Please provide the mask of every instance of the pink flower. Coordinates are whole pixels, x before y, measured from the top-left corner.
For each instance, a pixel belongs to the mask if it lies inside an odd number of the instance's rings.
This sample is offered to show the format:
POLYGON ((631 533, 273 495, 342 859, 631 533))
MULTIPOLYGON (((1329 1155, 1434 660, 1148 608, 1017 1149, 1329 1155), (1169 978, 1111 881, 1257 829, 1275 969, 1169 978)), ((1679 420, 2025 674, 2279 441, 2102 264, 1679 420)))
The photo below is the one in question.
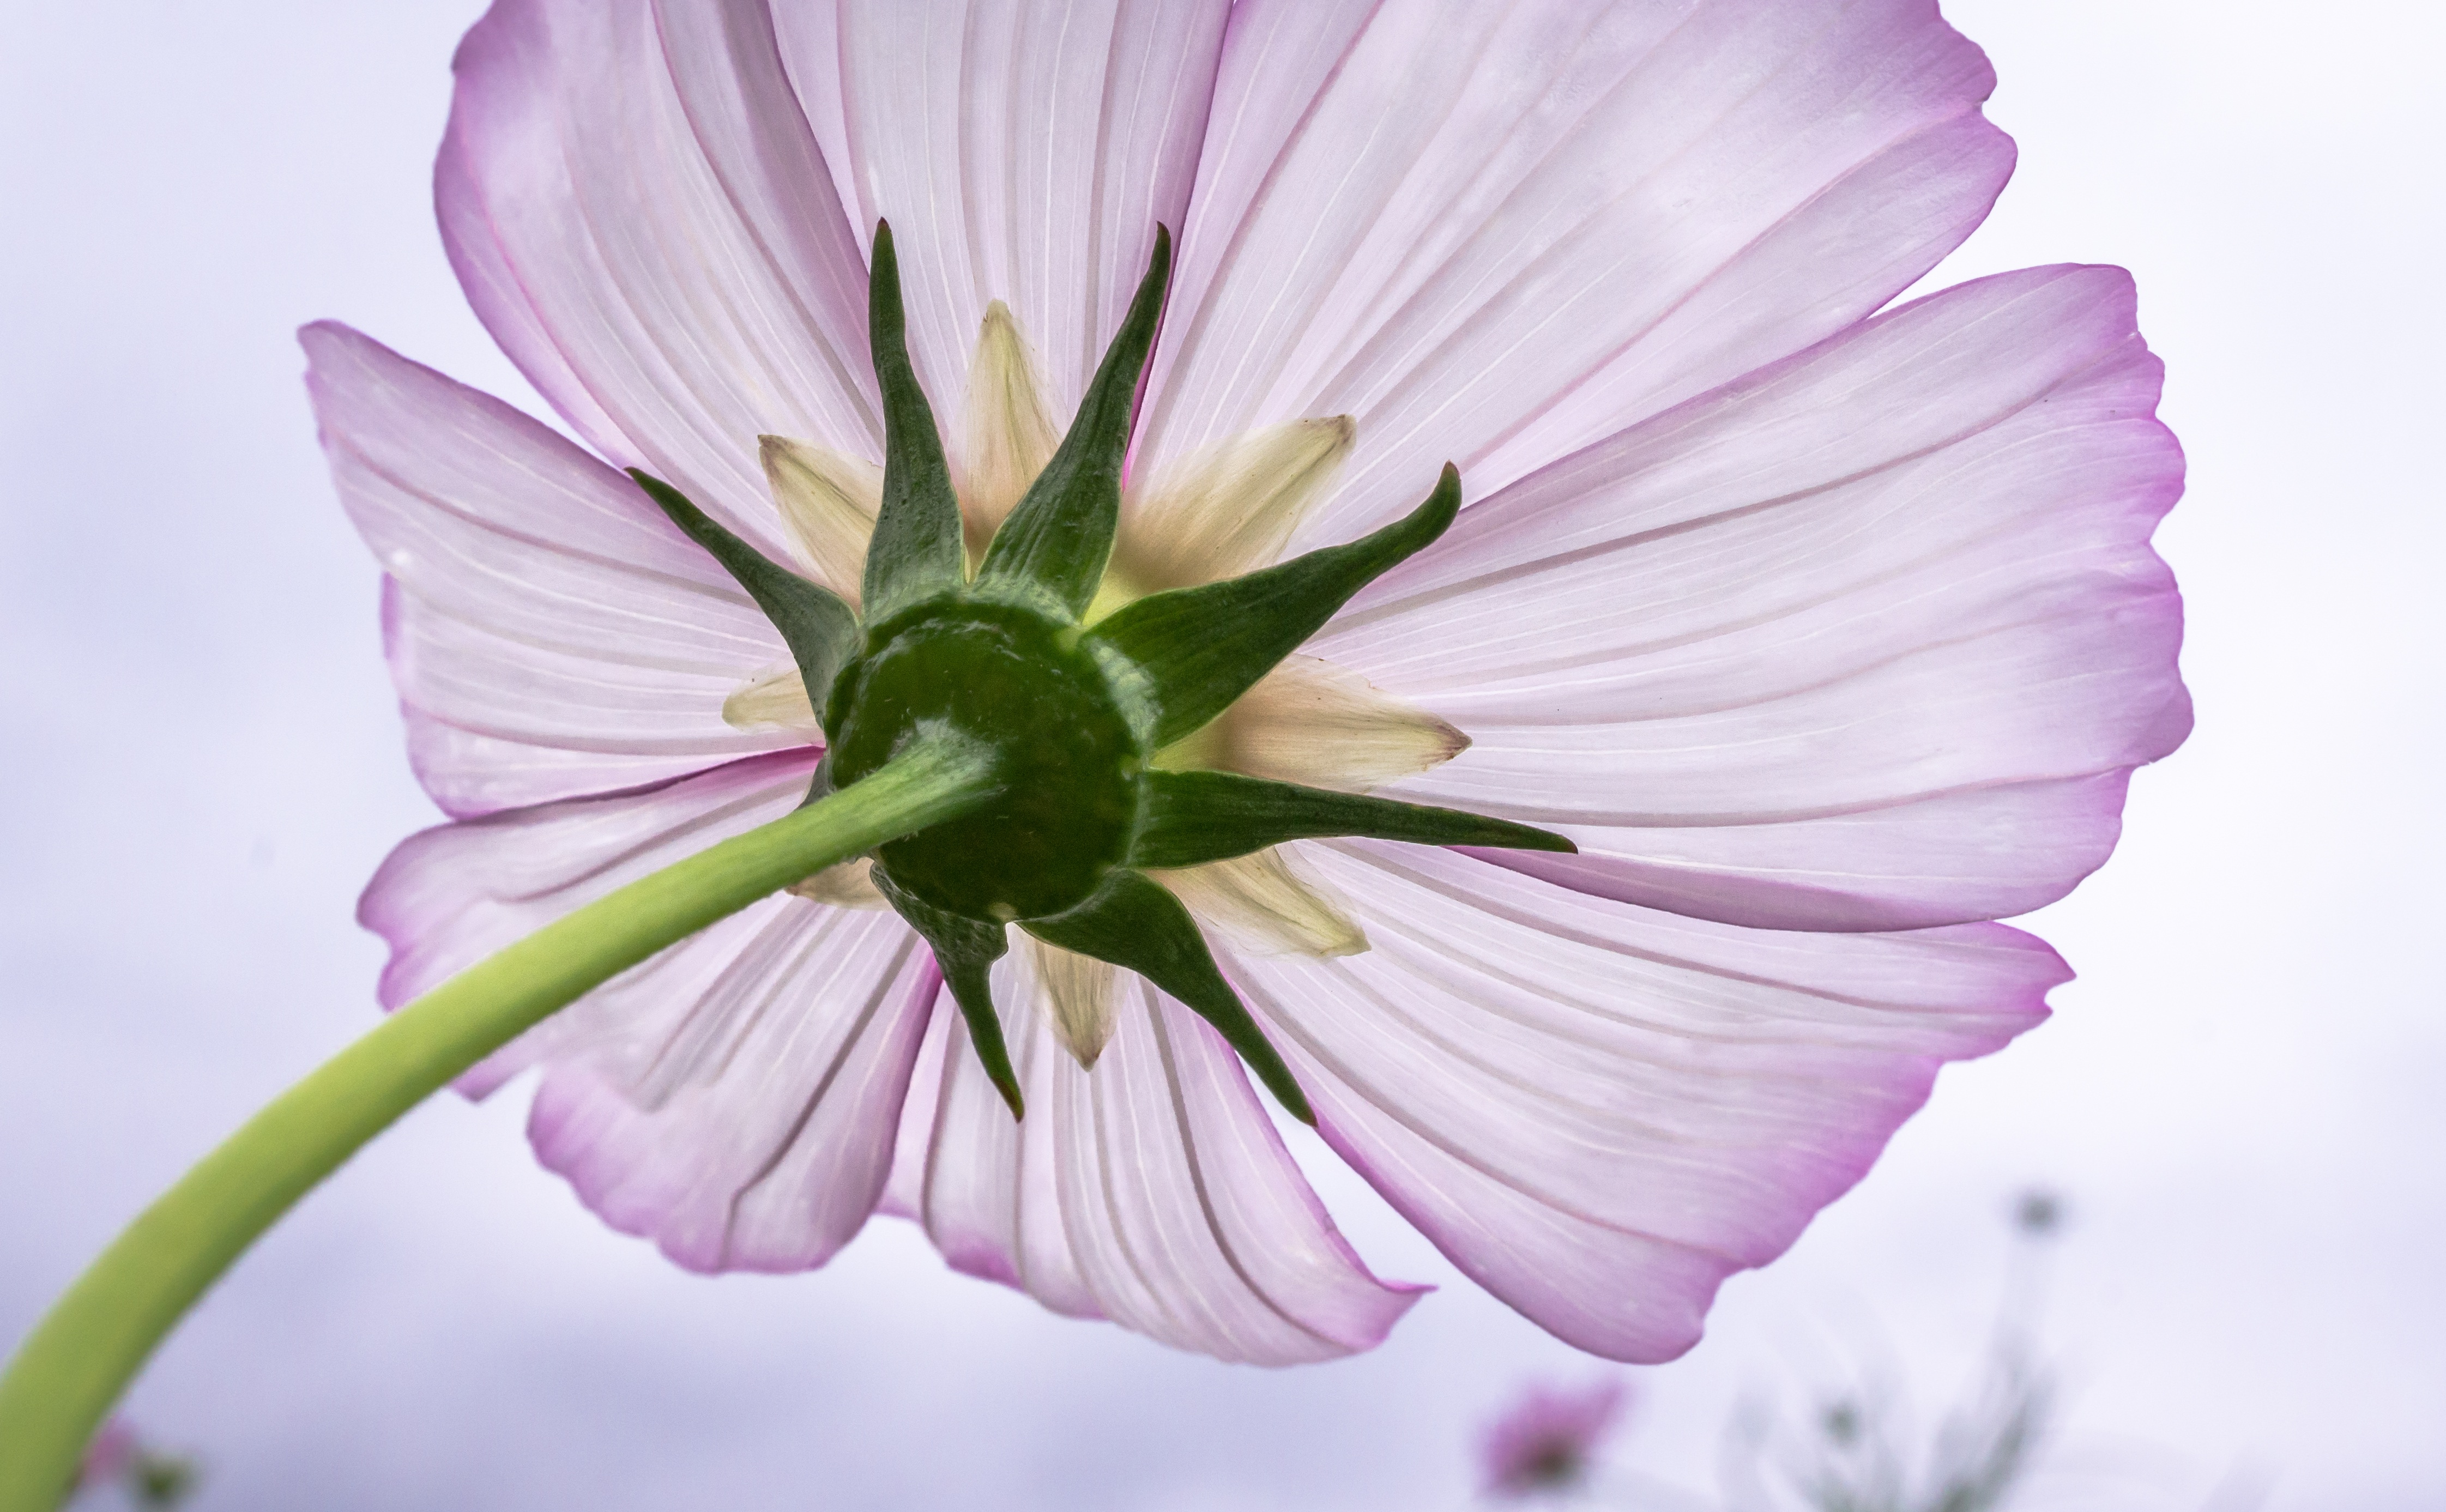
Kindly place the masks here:
POLYGON ((124 1418, 111 1417, 97 1430, 81 1462, 76 1488, 79 1492, 119 1483, 136 1464, 143 1451, 141 1436, 124 1418))
POLYGON ((1628 1389, 1621 1380, 1602 1381, 1577 1391, 1533 1387, 1489 1428, 1482 1442, 1480 1457, 1485 1491, 1496 1497, 1515 1498, 1571 1488, 1584 1480, 1596 1447, 1616 1428, 1628 1404, 1628 1389))
MULTIPOLYGON (((381 997, 392 1006, 585 900, 798 804, 822 739, 778 634, 617 469, 662 476, 772 556, 854 593, 881 451, 864 320, 866 250, 878 216, 896 233, 915 369, 934 399, 969 527, 988 532, 1052 446, 1131 295, 1159 222, 1178 231, 1178 264, 1138 426, 1111 596, 1212 577, 1365 532, 1407 510, 1457 460, 1469 502, 1444 540, 1381 579, 1181 759, 1475 811, 1565 831, 1578 856, 1309 841, 1168 878, 1314 1106, 1323 1136, 1468 1275, 1563 1339, 1615 1359, 1659 1361, 1687 1349, 1722 1278, 1771 1260, 1863 1172, 1947 1061, 1989 1053, 2041 1019, 2064 966, 2041 941, 1990 921, 2060 898, 2112 849, 2127 776, 2184 737, 2177 595, 2148 540, 2182 477, 2122 271, 2062 265, 1981 280, 1877 314, 1980 223, 2011 167, 2011 143, 1978 113, 1993 75, 1927 0, 1396 6, 1355 0, 1074 4, 501 0, 465 41, 436 188, 448 252, 477 311, 583 444, 333 324, 307 328, 310 382, 342 498, 386 569, 386 633, 418 775, 454 822, 406 841, 368 887, 361 917, 393 945, 381 997)), ((1235 1057, 1203 1021, 1128 973, 1033 946, 1004 958, 995 991, 1030 1111, 1015 1124, 987 1081, 926 949, 853 864, 757 905, 598 991, 471 1073, 474 1094, 539 1067, 533 1143, 606 1221, 702 1271, 819 1266, 878 1208, 920 1221, 953 1266, 1182 1347, 1252 1362, 1315 1360, 1372 1347, 1417 1296, 1367 1271, 1311 1192, 1235 1057)))

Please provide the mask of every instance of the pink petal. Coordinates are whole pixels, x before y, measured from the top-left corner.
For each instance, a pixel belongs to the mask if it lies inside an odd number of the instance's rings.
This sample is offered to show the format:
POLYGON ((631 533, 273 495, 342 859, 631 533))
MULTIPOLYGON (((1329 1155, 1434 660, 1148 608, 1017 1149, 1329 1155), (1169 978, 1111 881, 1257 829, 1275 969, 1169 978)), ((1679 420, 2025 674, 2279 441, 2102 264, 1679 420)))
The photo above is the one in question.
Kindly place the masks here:
POLYGON ((1992 924, 1889 935, 1752 931, 1593 899, 1452 852, 1348 841, 1307 849, 1320 875, 1354 902, 1374 944, 1368 953, 1326 960, 1233 956, 1226 966, 1314 1100, 1326 1139, 1469 1276, 1569 1343, 1613 1358, 1652 1363, 1686 1351, 1723 1276, 1774 1259, 1816 1212, 1859 1179, 1899 1123, 1924 1102, 1941 1063, 1989 1053, 2044 1017, 2043 993, 2070 976, 2041 942, 1992 924))
MULTIPOLYGON (((368 884, 358 906, 358 922, 385 939, 392 952, 377 995, 391 1009, 572 910, 721 840, 789 812, 804 798, 818 754, 802 749, 756 756, 641 791, 522 809, 425 830, 396 847, 368 884)), ((683 945, 632 970, 513 1043, 469 1073, 461 1089, 480 1096, 562 1045, 586 1041, 597 1016, 588 1005, 603 1000, 649 1004, 658 998, 647 985, 692 947, 683 945)), ((706 932, 728 938, 751 927, 740 921, 779 905, 769 902, 706 932)), ((664 994, 664 1012, 685 1012, 684 994, 664 994)))
MULTIPOLYGON (((615 1228, 651 1238, 678 1262, 698 1270, 795 1270, 822 1263, 864 1223, 890 1170, 901 1106, 937 990, 931 956, 895 915, 775 896, 717 924, 597 989, 482 1063, 460 1086, 480 1096, 531 1065, 545 1069, 530 1123, 538 1156, 615 1228)), ((648 791, 523 810, 426 831, 397 848, 367 888, 359 916, 394 947, 381 999, 392 1007, 547 922, 718 840, 786 813, 803 798, 815 756, 802 751, 754 757, 648 791)))
POLYGON ((437 198, 446 244, 471 302, 507 352, 579 432, 608 457, 659 474, 780 555, 781 535, 758 460, 757 436, 779 433, 869 457, 878 456, 880 427, 865 344, 865 265, 814 140, 791 95, 763 8, 709 1, 500 0, 461 45, 451 121, 437 169, 437 198))
POLYGON ((1198 157, 1228 6, 1223 0, 979 0, 918 6, 895 0, 779 8, 778 21, 790 70, 863 238, 880 217, 892 222, 903 277, 913 358, 940 417, 958 402, 988 303, 1005 300, 1042 360, 1050 412, 1064 424, 1143 274, 1157 222, 1180 232, 1198 157))
POLYGON ((1108 1318, 1165 1343, 1232 1360, 1276 1365, 1333 1357, 1373 1348, 1414 1300, 1420 1289, 1379 1282, 1357 1259, 1302 1177, 1230 1049, 1201 1020, 1125 972, 1120 980, 1115 1035, 1092 1073, 1082 1072, 1031 1004, 1017 957, 997 971, 996 992, 1028 1105, 1026 1121, 1016 1124, 984 1077, 954 1013, 941 1009, 925 1066, 940 1078, 910 1098, 894 1187, 900 1210, 916 1212, 952 1266, 1028 1291, 1058 1313, 1108 1318))
POLYGON ((890 911, 841 909, 784 896, 764 903, 676 949, 671 960, 595 1015, 599 1048, 550 1065, 533 1109, 529 1133, 543 1165, 567 1176, 582 1200, 614 1228, 652 1239, 670 1259, 694 1271, 792 1271, 821 1265, 864 1224, 888 1176, 898 1118, 939 981, 923 943, 890 911), (657 1052, 639 1056, 633 1041, 649 1026, 657 1052))
POLYGON ((2129 276, 2115 269, 2056 267, 1988 278, 1915 303, 1614 437, 1469 508, 1443 543, 1379 581, 1312 647, 1454 722, 1477 742, 1454 762, 1397 786, 1404 795, 1553 826, 1579 841, 1580 857, 1501 858, 1537 874, 1623 900, 1762 927, 1893 929, 2002 916, 2054 900, 2102 861, 2115 842, 2126 774, 2173 749, 2190 726, 2176 664, 2181 602, 2148 537, 2182 488, 2180 450, 2154 415, 2161 369, 2136 334, 2129 276))
POLYGON ((1444 459, 1458 461, 1471 497, 1489 494, 1571 449, 1843 328, 1911 283, 1981 221, 2010 168, 2010 143, 1976 113, 1994 81, 1982 54, 1943 24, 1929 0, 1777 0, 1740 6, 1398 6, 1254 0, 1236 9, 1216 89, 1214 140, 1202 162, 1142 443, 1157 460, 1254 426, 1308 415, 1353 414, 1360 440, 1338 500, 1310 518, 1299 545, 1345 537, 1422 498, 1444 459))
POLYGON ((767 622, 705 552, 682 536, 631 482, 541 424, 340 326, 323 322, 300 333, 310 359, 309 385, 342 502, 391 580, 384 599, 387 649, 409 724, 411 758, 426 789, 449 813, 465 815, 654 782, 800 738, 784 733, 742 734, 722 720, 723 699, 788 653, 767 622))

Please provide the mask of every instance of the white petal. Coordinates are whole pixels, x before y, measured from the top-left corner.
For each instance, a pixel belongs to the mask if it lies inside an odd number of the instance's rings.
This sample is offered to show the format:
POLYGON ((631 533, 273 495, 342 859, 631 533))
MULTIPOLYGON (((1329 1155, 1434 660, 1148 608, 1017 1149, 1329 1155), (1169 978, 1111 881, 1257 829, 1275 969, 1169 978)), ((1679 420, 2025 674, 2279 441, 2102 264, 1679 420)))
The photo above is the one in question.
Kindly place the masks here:
POLYGON ((1362 905, 1375 948, 1339 960, 1253 959, 1227 950, 1226 969, 1309 1093, 1326 1139, 1470 1276, 1566 1341, 1610 1357, 1652 1363, 1687 1350, 1722 1278, 1779 1255, 1817 1209, 1857 1182, 1898 1124, 1921 1105, 1942 1062, 1988 1053, 2044 1017, 2043 993, 2069 975, 2039 941, 1993 924, 1892 935, 1750 931, 1591 899, 1446 850, 1343 841, 1311 852, 1325 877, 1362 905))

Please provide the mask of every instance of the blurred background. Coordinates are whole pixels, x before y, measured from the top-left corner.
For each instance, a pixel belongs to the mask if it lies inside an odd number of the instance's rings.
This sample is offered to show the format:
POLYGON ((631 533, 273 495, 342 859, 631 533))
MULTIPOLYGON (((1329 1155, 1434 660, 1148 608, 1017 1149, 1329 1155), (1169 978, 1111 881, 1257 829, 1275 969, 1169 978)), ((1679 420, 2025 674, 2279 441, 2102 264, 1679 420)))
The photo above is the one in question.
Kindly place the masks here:
MULTIPOLYGON (((198 1508, 1429 1508, 1469 1504, 1479 1426, 1525 1382, 1635 1379, 1639 1402, 1611 1459, 1712 1498, 1728 1431, 1762 1398, 1818 1403, 1869 1367, 1934 1413, 1975 1390, 2010 1268, 2012 1203, 2033 1184, 2067 1193, 2043 1320, 2059 1428, 2023 1487, 2028 1506, 2411 1509, 2446 1503, 2446 1018, 2439 982, 2446 815, 2438 775, 2446 615, 2438 96, 2446 14, 2429 4, 1968 0, 1946 8, 2003 76, 1989 114, 2021 141, 2022 168, 1994 217, 1934 282, 2049 260, 2119 261, 2138 274, 2144 329, 2172 367, 2164 412, 2192 453, 2191 491, 2159 537, 2187 589, 2197 735, 2133 786, 2123 849, 2077 896, 2029 920, 2083 975, 2055 995, 2057 1019, 1995 1059, 1951 1069, 1877 1169, 1774 1267, 1729 1282, 1705 1342, 1676 1365, 1628 1373, 1571 1352, 1474 1289, 1313 1144, 1301 1148, 1345 1229, 1380 1273, 1440 1284, 1374 1355, 1285 1373, 1213 1365, 946 1272, 912 1225, 880 1220, 829 1270, 798 1279, 694 1279, 597 1223, 523 1149, 523 1091, 424 1107, 304 1204, 191 1316, 134 1391, 130 1419, 204 1463, 198 1508)), ((429 217, 427 168, 448 102, 448 55, 479 1, 8 4, 0 42, 0 1341, 13 1340, 128 1216, 249 1111, 367 1026, 381 947, 350 923, 355 892, 392 843, 436 817, 408 776, 378 651, 374 568, 334 505, 303 395, 293 327, 328 315, 541 413, 461 302, 429 217)))

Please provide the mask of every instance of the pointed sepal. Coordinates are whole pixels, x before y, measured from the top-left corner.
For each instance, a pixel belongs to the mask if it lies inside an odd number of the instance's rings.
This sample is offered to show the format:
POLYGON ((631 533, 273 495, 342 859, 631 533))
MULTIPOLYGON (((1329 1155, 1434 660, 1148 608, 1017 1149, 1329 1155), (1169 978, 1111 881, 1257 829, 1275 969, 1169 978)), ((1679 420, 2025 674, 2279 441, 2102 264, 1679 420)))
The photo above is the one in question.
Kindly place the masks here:
POLYGON ((1154 711, 1148 743, 1159 749, 1203 727, 1310 636, 1366 584, 1437 539, 1452 522, 1461 502, 1458 471, 1448 464, 1431 496, 1408 516, 1352 543, 1320 550, 1241 577, 1151 595, 1128 605, 1088 630, 1086 640, 1125 658, 1138 671, 1127 679, 1154 711))
POLYGON ((1137 390, 1162 310, 1171 267, 1170 232, 1158 224, 1151 263, 1063 441, 995 535, 979 569, 979 588, 1042 591, 1076 619, 1092 601, 1109 560, 1118 525, 1121 476, 1135 412, 1137 390))
POLYGON ((1162 886, 1135 871, 1117 870, 1089 901, 1059 916, 1023 922, 1022 927, 1047 943, 1138 972, 1199 1015, 1220 1034, 1289 1111, 1310 1126, 1316 1118, 1296 1080, 1214 963, 1211 951, 1187 908, 1162 886))
POLYGON ((1129 865, 1153 869, 1181 868, 1245 855, 1294 838, 1358 836, 1436 846, 1459 845, 1569 852, 1577 849, 1569 839, 1543 830, 1459 811, 1317 789, 1219 772, 1154 772, 1148 774, 1147 805, 1129 865))
POLYGON ((704 512, 672 486, 638 469, 629 469, 629 474, 673 523, 709 552, 751 597, 782 636, 798 666, 811 704, 819 710, 839 669, 860 647, 861 634, 856 614, 838 595, 777 564, 704 512))
POLYGON ((990 993, 990 967, 1007 949, 1007 926, 970 919, 933 906, 894 885, 882 866, 872 870, 872 880, 894 908, 927 941, 962 1014, 984 1069, 1016 1119, 1024 1118, 1024 1100, 990 993))
POLYGON ((906 350, 904 311, 894 247, 888 223, 878 221, 874 243, 869 295, 871 354, 882 398, 885 421, 885 473, 880 504, 864 565, 861 596, 867 623, 874 624, 922 599, 961 587, 965 579, 965 551, 960 512, 934 417, 906 350))

